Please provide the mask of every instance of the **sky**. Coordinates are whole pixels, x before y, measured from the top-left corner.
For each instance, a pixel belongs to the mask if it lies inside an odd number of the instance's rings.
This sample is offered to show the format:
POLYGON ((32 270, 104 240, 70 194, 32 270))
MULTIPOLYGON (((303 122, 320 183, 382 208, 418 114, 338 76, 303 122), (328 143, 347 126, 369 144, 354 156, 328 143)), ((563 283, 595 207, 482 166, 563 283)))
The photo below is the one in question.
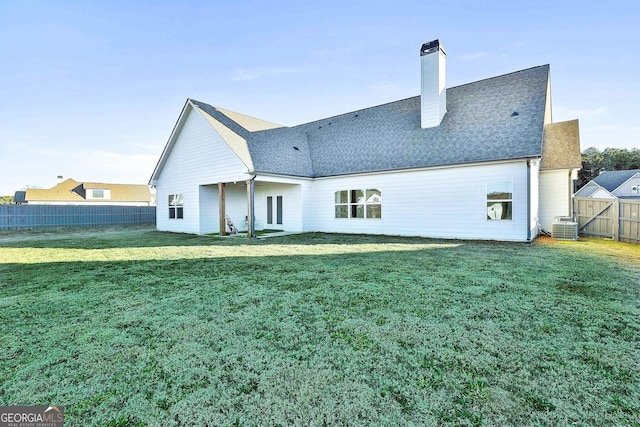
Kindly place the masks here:
POLYGON ((640 2, 632 1, 459 1, 359 1, 190 1, 29 1, 0 0, 0 195, 9 195, 27 187, 51 188, 59 176, 87 182, 147 184, 187 97, 284 125, 290 126, 418 95, 420 90, 420 46, 438 38, 447 53, 447 87, 451 87, 544 64, 550 64, 554 121, 580 119, 581 148, 640 148, 640 48, 640 2))

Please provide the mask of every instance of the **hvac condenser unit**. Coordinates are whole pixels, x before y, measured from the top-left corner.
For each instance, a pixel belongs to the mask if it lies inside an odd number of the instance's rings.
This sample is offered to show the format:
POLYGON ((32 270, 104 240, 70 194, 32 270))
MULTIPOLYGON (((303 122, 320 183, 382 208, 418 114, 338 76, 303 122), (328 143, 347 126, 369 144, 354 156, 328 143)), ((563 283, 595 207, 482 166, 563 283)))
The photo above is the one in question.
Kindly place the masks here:
POLYGON ((554 217, 554 220, 552 224, 552 237, 556 239, 573 240, 578 240, 578 223, 574 221, 573 217, 561 217, 554 217))

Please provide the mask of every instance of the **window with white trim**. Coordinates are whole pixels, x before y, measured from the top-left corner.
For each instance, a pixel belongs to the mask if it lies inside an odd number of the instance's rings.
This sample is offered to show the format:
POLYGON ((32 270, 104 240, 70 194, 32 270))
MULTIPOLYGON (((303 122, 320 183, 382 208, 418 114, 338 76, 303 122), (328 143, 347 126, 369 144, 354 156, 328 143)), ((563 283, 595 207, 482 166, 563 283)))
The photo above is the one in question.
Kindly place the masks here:
POLYGON ((335 218, 346 218, 377 219, 381 219, 381 206, 382 202, 381 191, 377 189, 355 189, 353 190, 341 190, 335 192, 335 218))
POLYGON ((169 215, 169 219, 183 219, 183 207, 184 209, 183 194, 170 194, 168 197, 169 215))
POLYGON ((110 195, 111 191, 110 189, 89 188, 85 190, 85 197, 88 199, 110 199, 110 195))
POLYGON ((493 182, 488 182, 486 188, 486 196, 487 220, 512 220, 513 190, 513 181, 495 181, 493 182))

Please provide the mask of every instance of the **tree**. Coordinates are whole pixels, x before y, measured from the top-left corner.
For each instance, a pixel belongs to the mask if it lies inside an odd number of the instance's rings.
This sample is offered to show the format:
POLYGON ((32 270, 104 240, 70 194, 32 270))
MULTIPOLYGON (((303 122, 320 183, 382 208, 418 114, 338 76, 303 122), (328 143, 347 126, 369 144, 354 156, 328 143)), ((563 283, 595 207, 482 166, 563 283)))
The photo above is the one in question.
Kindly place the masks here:
POLYGON ((602 152, 594 147, 589 147, 582 152, 582 168, 579 174, 577 185, 578 189, 587 184, 589 181, 598 176, 601 171, 608 170, 621 170, 640 169, 640 149, 636 148, 629 149, 611 148, 605 148, 602 152))
POLYGON ((0 196, 0 204, 13 204, 13 196, 0 196))

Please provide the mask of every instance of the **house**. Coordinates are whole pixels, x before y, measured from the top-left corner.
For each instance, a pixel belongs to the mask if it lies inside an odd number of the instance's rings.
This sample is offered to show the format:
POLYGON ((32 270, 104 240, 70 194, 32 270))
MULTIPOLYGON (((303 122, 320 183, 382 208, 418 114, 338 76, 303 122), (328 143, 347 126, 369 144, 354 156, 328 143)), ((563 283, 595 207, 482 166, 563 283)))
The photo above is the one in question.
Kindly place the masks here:
POLYGON ((155 206, 155 197, 148 185, 130 184, 118 184, 79 182, 70 178, 65 180, 59 175, 57 185, 49 189, 31 189, 16 192, 14 198, 16 203, 38 204, 57 205, 109 205, 132 206, 155 206))
POLYGON ((635 198, 640 199, 640 168, 634 170, 612 171, 603 171, 595 178, 588 183, 577 192, 574 197, 589 198, 593 198, 612 199, 616 198, 620 199, 635 198))
POLYGON ((295 126, 287 127, 191 99, 187 99, 149 182, 157 188, 157 229, 198 234, 228 232, 225 216, 250 235, 257 229, 398 235, 461 239, 480 239, 527 242, 535 238, 541 228, 550 229, 553 216, 570 215, 573 183, 581 166, 577 121, 552 123, 549 65, 539 66, 451 88, 446 88, 446 51, 436 39, 420 47, 421 95, 295 126))

